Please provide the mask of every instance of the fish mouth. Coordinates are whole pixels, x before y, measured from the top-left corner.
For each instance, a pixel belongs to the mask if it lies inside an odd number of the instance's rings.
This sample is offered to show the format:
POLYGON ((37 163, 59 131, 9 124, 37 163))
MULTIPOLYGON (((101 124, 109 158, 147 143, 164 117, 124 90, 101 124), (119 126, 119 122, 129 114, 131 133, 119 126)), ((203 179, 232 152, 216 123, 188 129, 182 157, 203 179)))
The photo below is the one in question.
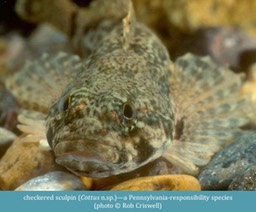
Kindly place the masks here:
POLYGON ((111 175, 116 171, 117 171, 120 166, 118 163, 119 159, 119 155, 117 150, 110 146, 101 144, 93 145, 89 142, 79 141, 75 143, 70 141, 63 141, 59 143, 55 146, 56 163, 57 163, 65 167, 76 175, 89 177, 94 178, 100 178, 107 177, 111 175))

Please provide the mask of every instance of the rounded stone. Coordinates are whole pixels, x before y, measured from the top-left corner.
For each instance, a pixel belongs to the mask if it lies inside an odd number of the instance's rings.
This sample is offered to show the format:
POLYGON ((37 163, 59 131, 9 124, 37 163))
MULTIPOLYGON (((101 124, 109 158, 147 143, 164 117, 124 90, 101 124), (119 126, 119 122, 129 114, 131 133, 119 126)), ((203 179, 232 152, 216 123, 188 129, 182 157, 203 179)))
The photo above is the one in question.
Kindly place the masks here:
POLYGON ((146 191, 157 190, 188 191, 199 191, 200 189, 200 185, 197 179, 192 176, 186 175, 158 175, 160 176, 155 176, 143 177, 126 181, 115 186, 110 190, 120 190, 139 191, 146 191))
POLYGON ((251 166, 245 171, 245 172, 240 175, 239 175, 233 180, 229 186, 228 190, 235 190, 252 191, 256 191, 256 164, 251 166))
POLYGON ((55 159, 52 153, 49 149, 42 148, 39 142, 26 142, 25 137, 21 136, 16 139, 8 149, 5 154, 0 161, 0 190, 12 190, 16 188, 27 181, 35 177, 42 175, 51 171, 63 170, 63 168, 55 164, 55 159))
POLYGON ((70 173, 65 172, 61 171, 57 171, 53 172, 50 172, 41 176, 40 176, 33 178, 20 186, 16 189, 14 190, 19 191, 54 191, 75 190, 85 190, 86 188, 81 180, 76 176, 70 173))
POLYGON ((0 127, 0 158, 1 158, 12 143, 15 140, 16 136, 14 133, 4 128, 0 127))
POLYGON ((237 133, 235 137, 233 142, 229 145, 216 154, 212 160, 201 172, 198 177, 202 188, 202 190, 227 190, 230 184, 234 178, 245 172, 248 167, 256 163, 256 132, 245 132, 241 133, 237 133))

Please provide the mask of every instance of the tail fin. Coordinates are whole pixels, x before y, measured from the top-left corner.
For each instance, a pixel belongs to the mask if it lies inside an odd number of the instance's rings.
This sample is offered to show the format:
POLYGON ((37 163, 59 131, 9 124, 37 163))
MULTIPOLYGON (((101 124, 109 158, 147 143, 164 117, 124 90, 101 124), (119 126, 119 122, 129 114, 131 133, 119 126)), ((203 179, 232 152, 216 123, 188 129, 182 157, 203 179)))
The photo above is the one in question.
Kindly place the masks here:
POLYGON ((220 67, 214 63, 207 57, 198 57, 187 53, 185 56, 178 58, 176 62, 171 65, 171 91, 170 98, 173 102, 175 109, 175 124, 176 128, 174 132, 174 140, 172 144, 166 152, 164 156, 167 160, 180 167, 187 173, 195 175, 198 173, 198 167, 205 166, 210 160, 213 155, 224 146, 231 142, 235 132, 242 126, 248 123, 253 112, 252 105, 247 99, 240 94, 240 90, 244 77, 234 73, 226 68, 220 67))

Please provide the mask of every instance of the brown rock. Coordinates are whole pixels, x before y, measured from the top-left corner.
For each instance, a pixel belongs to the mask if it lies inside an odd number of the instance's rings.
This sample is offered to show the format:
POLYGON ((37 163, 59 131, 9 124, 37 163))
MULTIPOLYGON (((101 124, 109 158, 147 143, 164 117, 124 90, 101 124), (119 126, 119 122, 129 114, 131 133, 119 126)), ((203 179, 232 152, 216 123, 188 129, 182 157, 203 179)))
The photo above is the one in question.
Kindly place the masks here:
POLYGON ((166 0, 133 0, 137 14, 138 18, 151 26, 156 26, 155 23, 162 24, 162 23, 166 24, 165 28, 172 28, 174 27, 180 30, 188 32, 197 30, 201 28, 211 27, 218 26, 236 26, 254 34, 256 34, 254 23, 256 19, 256 15, 254 11, 256 5, 256 1, 252 0, 245 1, 233 0, 234 1, 226 0, 192 0, 188 1, 166 0))
POLYGON ((253 101, 256 102, 256 63, 255 63, 250 67, 249 71, 249 75, 248 73, 249 77, 247 78, 249 78, 242 88, 241 92, 242 92, 243 95, 249 95, 247 94, 251 95, 253 101))
POLYGON ((2 157, 13 141, 15 140, 16 136, 14 133, 8 130, 1 127, 0 128, 0 158, 2 157))
POLYGON ((161 176, 144 177, 130 180, 122 183, 112 188, 111 190, 133 190, 131 191, 140 190, 144 191, 147 190, 167 190, 188 191, 199 191, 200 189, 200 185, 196 178, 193 177, 188 175, 159 175, 161 176))
POLYGON ((11 146, 7 151, 0 161, 0 190, 12 190, 16 188, 22 184, 30 179, 48 172, 63 169, 55 164, 53 155, 49 149, 42 148, 42 147, 38 142, 32 143, 24 142, 24 137, 20 137, 15 140, 11 146))
POLYGON ((90 190, 92 188, 93 180, 92 178, 84 177, 80 177, 80 179, 87 189, 88 190, 90 190))

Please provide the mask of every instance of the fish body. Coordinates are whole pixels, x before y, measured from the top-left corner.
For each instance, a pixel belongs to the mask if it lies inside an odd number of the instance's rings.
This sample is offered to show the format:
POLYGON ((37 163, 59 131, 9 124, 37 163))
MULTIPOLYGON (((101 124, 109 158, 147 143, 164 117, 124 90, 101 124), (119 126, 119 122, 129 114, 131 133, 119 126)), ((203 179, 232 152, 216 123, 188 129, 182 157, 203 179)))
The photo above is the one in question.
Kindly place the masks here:
POLYGON ((170 144, 172 135, 173 115, 172 107, 169 98, 169 57, 166 49, 156 36, 142 24, 134 24, 125 42, 120 34, 124 31, 122 22, 118 24, 114 24, 108 35, 101 40, 88 58, 83 61, 83 67, 73 81, 69 83, 58 100, 50 109, 47 120, 47 138, 57 157, 57 162, 72 170, 76 169, 78 174, 89 175, 94 177, 107 176, 133 170, 134 168, 145 164, 163 154, 163 150, 170 144))
MULTIPOLYGON (((185 173, 197 175, 199 167, 206 165, 214 153, 231 140, 234 133, 241 126, 248 122, 246 111, 247 103, 240 95, 239 91, 242 81, 242 77, 233 73, 225 68, 219 67, 206 57, 202 58, 189 54, 178 59, 174 64, 171 60, 166 48, 153 32, 135 19, 131 1, 113 1, 117 6, 122 2, 122 9, 126 12, 118 18, 113 19, 108 16, 110 12, 105 7, 106 17, 100 18, 92 28, 84 30, 82 35, 74 40, 79 41, 80 47, 85 56, 81 60, 78 56, 61 53, 54 56, 45 55, 37 61, 28 64, 14 76, 7 81, 7 86, 26 109, 33 109, 45 113, 45 133, 49 144, 55 154, 57 163, 64 166, 75 174, 97 178, 105 177, 131 171, 140 167, 161 156, 183 169, 185 173)), ((30 128, 34 121, 22 117, 20 122, 24 132, 33 134, 30 128)), ((104 4, 98 4, 100 11, 104 10, 104 4)), ((95 1, 100 3, 109 1, 95 1)), ((104 13, 99 12, 99 16, 104 13)))

